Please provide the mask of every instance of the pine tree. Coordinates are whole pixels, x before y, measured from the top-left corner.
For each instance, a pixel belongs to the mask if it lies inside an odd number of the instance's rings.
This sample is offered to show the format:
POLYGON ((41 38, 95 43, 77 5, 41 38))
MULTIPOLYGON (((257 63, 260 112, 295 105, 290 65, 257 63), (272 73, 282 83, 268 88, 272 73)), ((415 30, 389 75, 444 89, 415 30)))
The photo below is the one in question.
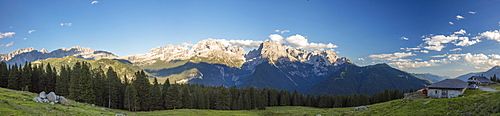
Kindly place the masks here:
POLYGON ((2 61, 1 63, 0 61, 0 87, 7 88, 8 84, 9 76, 9 72, 8 67, 6 63, 2 61))
MULTIPOLYGON (((106 90, 104 88, 106 78, 103 69, 102 71, 102 67, 99 66, 99 67, 92 70, 92 86, 93 90, 95 93, 95 98, 93 103, 96 104, 103 106, 106 102, 105 103, 105 98, 106 98, 104 94, 106 90)), ((57 91, 57 88, 56 89, 57 91)))
POLYGON ((33 72, 31 67, 31 63, 26 62, 24 67, 20 71, 19 84, 21 88, 22 91, 30 91, 29 89, 31 85, 31 78, 32 72, 33 72))
POLYGON ((106 75, 106 82, 105 84, 107 91, 105 95, 106 95, 107 106, 111 108, 119 108, 119 101, 120 103, 119 94, 119 88, 121 88, 121 81, 118 77, 117 74, 112 67, 109 67, 107 72, 106 75))
POLYGON ((135 87, 131 86, 127 86, 125 92, 124 104, 125 108, 129 110, 130 111, 138 111, 139 107, 138 106, 138 98, 137 89, 136 91, 135 87))
POLYGON ((280 101, 279 105, 282 106, 290 106, 290 94, 289 90, 283 90, 280 92, 279 103, 280 101))
POLYGON ((269 106, 278 106, 279 104, 279 94, 280 94, 278 90, 276 89, 270 89, 269 94, 269 106))
POLYGON ((160 104, 162 107, 162 109, 166 109, 167 98, 168 92, 168 88, 170 87, 170 83, 168 77, 163 84, 161 92, 162 96, 161 94, 161 102, 160 100, 161 104, 160 104))
POLYGON ((181 102, 180 101, 179 96, 179 92, 178 85, 173 85, 168 88, 168 93, 166 97, 166 101, 165 105, 167 106, 164 106, 168 109, 175 109, 179 108, 181 102))
POLYGON ((95 93, 93 89, 92 77, 89 64, 88 64, 84 62, 82 66, 82 70, 80 77, 80 82, 78 83, 80 88, 79 87, 80 96, 75 100, 87 103, 90 103, 94 101, 95 97, 95 93))
POLYGON ((230 108, 229 106, 231 102, 231 98, 230 93, 227 89, 222 86, 220 87, 218 87, 218 92, 217 90, 216 96, 215 109, 222 110, 229 110, 230 108))
POLYGON ((153 84, 151 89, 150 90, 151 95, 152 103, 153 110, 159 110, 163 108, 162 103, 158 101, 161 101, 161 95, 162 97, 160 86, 157 80, 157 78, 154 78, 153 84))
POLYGON ((8 87, 9 89, 20 90, 19 81, 19 70, 17 64, 14 64, 9 71, 8 87))
POLYGON ((82 66, 80 62, 77 62, 73 67, 73 68, 70 72, 70 79, 69 90, 69 94, 68 98, 75 100, 79 99, 80 93, 80 85, 79 87, 80 80, 80 76, 82 72, 82 66))

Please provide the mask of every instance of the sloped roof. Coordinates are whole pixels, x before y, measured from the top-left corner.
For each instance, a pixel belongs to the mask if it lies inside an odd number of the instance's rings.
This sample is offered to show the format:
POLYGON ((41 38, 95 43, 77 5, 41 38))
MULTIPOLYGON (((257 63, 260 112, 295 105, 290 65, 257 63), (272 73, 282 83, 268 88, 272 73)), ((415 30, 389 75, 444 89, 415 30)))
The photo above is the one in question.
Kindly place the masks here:
POLYGON ((491 83, 492 81, 486 77, 482 76, 477 77, 475 78, 480 81, 482 83, 491 83))
POLYGON ((457 79, 448 79, 438 82, 435 83, 426 87, 430 88, 454 88, 458 89, 467 88, 468 84, 467 82, 457 79))

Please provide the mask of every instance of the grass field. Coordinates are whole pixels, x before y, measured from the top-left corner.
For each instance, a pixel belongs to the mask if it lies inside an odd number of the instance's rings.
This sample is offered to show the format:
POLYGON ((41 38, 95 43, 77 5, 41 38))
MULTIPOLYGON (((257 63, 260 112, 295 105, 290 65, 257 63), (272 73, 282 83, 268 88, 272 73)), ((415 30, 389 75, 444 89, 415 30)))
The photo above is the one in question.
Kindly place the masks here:
MULTIPOLYGON (((37 103, 31 100, 38 94, 28 92, 11 90, 10 89, 0 88, 0 116, 37 115, 114 115, 118 114, 131 115, 214 115, 224 115, 249 116, 264 115, 287 116, 291 115, 296 116, 301 115, 316 115, 320 114, 324 116, 327 115, 497 115, 500 111, 500 92, 486 92, 478 90, 467 90, 463 97, 452 98, 448 99, 418 99, 414 100, 408 99, 401 99, 366 106, 370 109, 369 110, 359 111, 353 111, 354 107, 344 108, 318 108, 295 106, 291 106, 269 107, 265 110, 242 110, 234 111, 212 110, 183 109, 140 112, 132 112, 124 110, 110 109, 102 107, 92 106, 88 104, 75 102, 71 100, 69 102, 74 106, 66 106, 59 104, 51 105, 47 103, 37 103)), ((491 88, 500 89, 500 85, 492 85, 491 88)))

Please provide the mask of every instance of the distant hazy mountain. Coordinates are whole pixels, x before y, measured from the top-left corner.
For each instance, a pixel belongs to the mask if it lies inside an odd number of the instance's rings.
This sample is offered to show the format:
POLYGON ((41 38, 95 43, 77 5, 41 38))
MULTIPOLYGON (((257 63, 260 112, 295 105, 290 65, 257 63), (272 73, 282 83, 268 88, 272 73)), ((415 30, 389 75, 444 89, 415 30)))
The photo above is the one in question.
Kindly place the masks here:
POLYGON ((437 82, 447 79, 450 79, 450 77, 446 76, 440 76, 428 73, 419 74, 415 73, 411 73, 415 76, 420 79, 427 80, 434 83, 437 82))
POLYGON ((500 66, 496 66, 492 67, 492 68, 485 72, 470 73, 456 77, 456 79, 464 80, 465 81, 469 78, 473 76, 483 75, 489 78, 490 77, 491 77, 496 74, 498 76, 500 76, 500 66))
POLYGON ((369 66, 361 67, 354 65, 348 65, 331 75, 326 79, 322 81, 308 89, 308 92, 316 94, 324 94, 322 93, 338 95, 339 94, 349 95, 352 94, 366 94, 370 95, 374 93, 384 91, 385 89, 392 90, 401 90, 408 91, 411 89, 415 90, 424 88, 426 85, 430 84, 428 81, 419 79, 411 74, 395 69, 386 64, 378 64, 369 66))
POLYGON ((89 60, 98 60, 104 58, 110 59, 117 58, 117 56, 111 53, 104 51, 93 50, 93 49, 76 46, 75 47, 69 48, 62 48, 49 52, 47 50, 43 49, 39 51, 33 48, 20 49, 10 53, 4 54, 0 54, 0 61, 4 61, 8 64, 12 65, 16 63, 18 64, 25 65, 25 62, 30 62, 35 61, 40 59, 55 58, 62 58, 68 56, 74 56, 78 58, 81 58, 89 60))

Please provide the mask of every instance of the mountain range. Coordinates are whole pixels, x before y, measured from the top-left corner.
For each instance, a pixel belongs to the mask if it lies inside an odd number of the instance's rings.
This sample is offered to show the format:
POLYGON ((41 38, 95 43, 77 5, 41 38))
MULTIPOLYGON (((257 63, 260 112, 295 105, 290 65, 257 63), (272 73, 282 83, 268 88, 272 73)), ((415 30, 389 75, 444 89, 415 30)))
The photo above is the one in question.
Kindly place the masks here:
POLYGON ((466 74, 456 77, 456 79, 458 79, 466 81, 469 80, 467 79, 473 76, 477 76, 482 75, 489 78, 492 77, 497 74, 500 74, 500 66, 495 66, 490 69, 484 72, 475 72, 466 74))
MULTIPOLYGON (((420 79, 413 75, 393 68, 385 64, 361 67, 355 65, 347 57, 338 57, 333 50, 311 51, 296 48, 269 40, 262 42, 260 46, 256 49, 252 50, 247 53, 242 47, 227 45, 216 39, 207 39, 199 42, 191 46, 178 46, 170 45, 151 49, 148 53, 131 55, 119 57, 109 52, 104 51, 100 51, 82 47, 62 48, 49 52, 44 49, 39 51, 32 48, 22 49, 9 53, 0 55, 0 61, 4 61, 11 65, 16 63, 23 65, 27 62, 40 63, 48 63, 62 65, 71 63, 70 60, 77 61, 93 61, 96 66, 107 67, 112 66, 116 71, 118 65, 121 71, 117 71, 119 73, 129 73, 138 70, 144 70, 153 77, 157 77, 160 82, 164 82, 167 78, 173 83, 183 83, 200 84, 212 86, 218 86, 222 85, 228 87, 234 86, 241 87, 253 86, 261 88, 266 87, 274 88, 282 90, 297 90, 303 93, 314 93, 319 94, 323 93, 332 94, 369 94, 386 90, 398 89, 407 91, 412 88, 417 89, 423 88, 428 83, 428 80, 420 79)), ((120 74, 129 76, 129 74, 120 74)))

